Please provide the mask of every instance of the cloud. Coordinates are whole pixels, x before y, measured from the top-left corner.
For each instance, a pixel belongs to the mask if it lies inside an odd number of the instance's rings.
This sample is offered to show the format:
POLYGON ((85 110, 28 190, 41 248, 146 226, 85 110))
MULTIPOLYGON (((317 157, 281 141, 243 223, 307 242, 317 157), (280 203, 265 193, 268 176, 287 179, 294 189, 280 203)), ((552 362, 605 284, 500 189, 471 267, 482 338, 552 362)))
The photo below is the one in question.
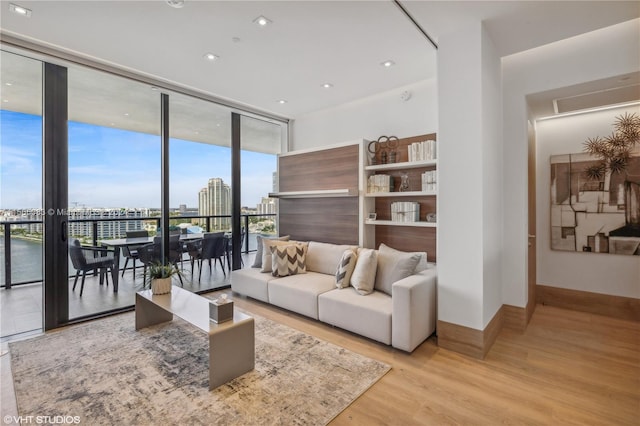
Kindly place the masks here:
POLYGON ((2 167, 2 174, 3 178, 7 175, 40 173, 40 167, 36 167, 36 162, 39 162, 40 158, 40 153, 9 146, 3 144, 0 150, 0 164, 2 167))

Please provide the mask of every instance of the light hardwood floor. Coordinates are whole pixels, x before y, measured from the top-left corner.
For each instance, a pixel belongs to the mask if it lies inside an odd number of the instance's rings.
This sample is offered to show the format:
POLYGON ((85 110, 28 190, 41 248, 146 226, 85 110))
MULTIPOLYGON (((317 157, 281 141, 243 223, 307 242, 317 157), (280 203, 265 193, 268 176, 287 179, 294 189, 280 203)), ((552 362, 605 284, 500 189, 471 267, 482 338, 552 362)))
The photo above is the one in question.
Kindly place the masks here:
POLYGON ((245 309, 391 365, 393 369, 334 420, 331 425, 441 425, 452 424, 475 425, 518 424, 553 425, 640 425, 640 323, 539 305, 525 333, 503 329, 486 358, 481 361, 438 348, 434 336, 409 354, 256 301, 236 298, 236 304, 245 309))
MULTIPOLYGON (((282 323, 361 354, 390 364, 393 369, 332 421, 331 425, 445 425, 452 424, 475 425, 518 424, 545 425, 640 425, 640 323, 538 305, 527 330, 523 333, 503 329, 486 358, 481 361, 438 348, 434 336, 409 354, 257 301, 234 296, 237 307, 282 323)), ((6 396, 6 365, 3 361, 3 400, 6 396)), ((4 406, 1 415, 11 414, 4 406)))

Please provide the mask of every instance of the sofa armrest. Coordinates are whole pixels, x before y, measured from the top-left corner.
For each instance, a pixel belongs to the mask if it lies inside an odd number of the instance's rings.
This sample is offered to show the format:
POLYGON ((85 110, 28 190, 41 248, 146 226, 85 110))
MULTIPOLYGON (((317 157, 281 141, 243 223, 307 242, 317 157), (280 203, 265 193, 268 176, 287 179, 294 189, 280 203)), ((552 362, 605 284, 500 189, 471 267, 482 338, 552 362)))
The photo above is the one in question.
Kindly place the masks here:
POLYGON ((436 321, 436 298, 437 270, 436 266, 431 267, 421 272, 398 281, 392 285, 392 346, 405 351, 411 352, 435 331, 436 321))

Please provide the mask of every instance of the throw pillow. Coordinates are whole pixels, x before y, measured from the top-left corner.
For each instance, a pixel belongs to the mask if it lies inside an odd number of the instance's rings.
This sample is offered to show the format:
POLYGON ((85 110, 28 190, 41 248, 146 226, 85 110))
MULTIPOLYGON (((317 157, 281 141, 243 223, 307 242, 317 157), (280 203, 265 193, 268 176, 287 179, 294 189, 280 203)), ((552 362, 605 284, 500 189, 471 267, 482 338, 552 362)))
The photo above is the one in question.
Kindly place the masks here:
POLYGON ((289 240, 290 236, 284 236, 280 237, 272 236, 273 237, 258 235, 256 236, 257 248, 256 253, 252 267, 257 268, 262 268, 263 252, 263 246, 262 241, 265 239, 285 241, 289 240))
POLYGON ((427 259, 427 252, 417 252, 420 256, 420 260, 417 265, 415 270, 414 273, 418 273, 427 269, 429 269, 429 265, 427 259))
POLYGON ((357 292, 362 295, 366 295, 373 292, 375 281, 377 265, 377 254, 375 250, 371 249, 362 249, 358 255, 356 263, 350 282, 357 292))
POLYGON ((336 284, 337 288, 347 288, 350 284, 351 277, 355 267, 357 259, 356 253, 352 250, 348 249, 344 251, 344 252, 340 261, 335 275, 336 277, 336 284))
POLYGON ((278 240, 262 239, 263 250, 262 257, 262 263, 261 272, 272 272, 272 255, 270 247, 274 246, 283 245, 287 245, 292 244, 288 241, 278 240))
POLYGON ((306 246, 302 244, 288 244, 286 245, 280 245, 270 246, 270 250, 272 254, 272 275, 278 277, 282 277, 286 276, 306 273, 305 258, 306 246))
POLYGON ((421 252, 403 252, 381 244, 378 251, 378 258, 377 269, 374 288, 389 295, 392 295, 392 284, 413 274, 422 256, 421 252))

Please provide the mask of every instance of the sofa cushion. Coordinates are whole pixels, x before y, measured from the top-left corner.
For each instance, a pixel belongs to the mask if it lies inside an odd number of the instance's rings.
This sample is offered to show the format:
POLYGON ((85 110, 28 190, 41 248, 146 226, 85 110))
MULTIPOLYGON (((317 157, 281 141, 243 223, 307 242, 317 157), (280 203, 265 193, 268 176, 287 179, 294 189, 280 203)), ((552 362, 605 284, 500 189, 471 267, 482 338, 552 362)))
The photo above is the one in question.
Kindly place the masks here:
POLYGON ((232 271, 231 276, 231 287, 233 291, 265 302, 269 302, 267 283, 275 278, 269 273, 262 273, 257 269, 246 268, 232 271))
POLYGON ((269 302, 275 305, 307 316, 318 320, 318 306, 317 301, 318 295, 333 289, 335 289, 335 276, 323 274, 308 271, 305 275, 295 275, 279 278, 275 278, 268 283, 269 302))
POLYGON ((422 253, 416 252, 403 252, 389 247, 381 243, 378 252, 377 269, 374 288, 391 296, 393 283, 409 276, 413 274, 421 258, 422 253))
POLYGON ((345 250, 350 249, 355 251, 357 247, 355 246, 333 244, 311 241, 307 252, 307 271, 322 273, 330 275, 335 275, 336 269, 345 250))
POLYGON ((340 261, 335 275, 336 277, 336 284, 337 288, 345 288, 349 286, 352 274, 356 264, 357 258, 356 253, 352 250, 349 249, 344 251, 343 255, 340 261))
POLYGON ((262 240, 266 239, 286 241, 290 240, 290 236, 281 236, 283 237, 257 235, 256 237, 257 247, 256 253, 252 267, 257 268, 262 268, 263 248, 262 240))
POLYGON ((391 344, 392 334, 392 300, 390 296, 376 291, 365 297, 360 296, 352 287, 343 289, 336 289, 319 295, 318 302, 319 319, 324 322, 364 336, 386 344, 391 344))
POLYGON ((272 275, 276 277, 282 277, 286 276, 306 273, 305 257, 307 244, 288 244, 284 245, 271 246, 270 248, 272 255, 272 275))
POLYGON ((373 291, 375 282, 377 266, 377 254, 375 250, 371 249, 361 249, 358 254, 355 267, 350 282, 359 294, 364 295, 368 295, 373 291))

